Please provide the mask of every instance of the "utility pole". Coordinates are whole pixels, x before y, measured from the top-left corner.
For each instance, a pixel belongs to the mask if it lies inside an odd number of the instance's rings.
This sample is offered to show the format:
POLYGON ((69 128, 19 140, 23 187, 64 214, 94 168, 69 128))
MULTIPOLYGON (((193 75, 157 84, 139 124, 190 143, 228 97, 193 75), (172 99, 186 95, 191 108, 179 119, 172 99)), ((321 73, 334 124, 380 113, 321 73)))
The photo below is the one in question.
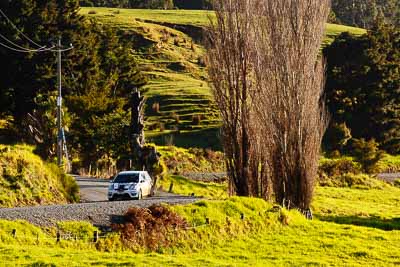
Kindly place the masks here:
POLYGON ((62 53, 61 40, 61 36, 58 40, 57 50, 58 56, 57 54, 58 62, 57 81, 58 87, 57 108, 57 127, 58 131, 57 138, 57 164, 62 167, 63 161, 63 148, 64 146, 63 141, 62 120, 62 72, 61 67, 62 53))
POLYGON ((62 167, 63 161, 64 147, 67 156, 68 154, 65 145, 65 140, 64 131, 62 123, 62 52, 68 51, 73 49, 72 43, 69 48, 63 48, 61 42, 61 37, 59 37, 56 49, 50 51, 57 51, 57 82, 58 86, 57 109, 57 132, 58 130, 57 139, 57 164, 62 167))

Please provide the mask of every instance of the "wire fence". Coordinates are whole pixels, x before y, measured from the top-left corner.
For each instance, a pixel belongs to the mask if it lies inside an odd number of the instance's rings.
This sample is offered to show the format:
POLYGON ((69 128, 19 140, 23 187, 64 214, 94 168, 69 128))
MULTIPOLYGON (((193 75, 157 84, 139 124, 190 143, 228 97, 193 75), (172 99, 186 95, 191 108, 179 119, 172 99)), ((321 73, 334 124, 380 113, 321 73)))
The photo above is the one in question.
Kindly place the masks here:
MULTIPOLYGON (((38 243, 46 241, 54 241, 55 243, 59 243, 62 241, 82 241, 90 243, 97 243, 100 239, 104 239, 108 238, 112 235, 119 232, 107 232, 93 231, 91 236, 86 234, 80 233, 82 234, 67 233, 57 232, 55 236, 43 236, 43 234, 36 234, 36 236, 31 236, 33 235, 28 236, 24 233, 19 233, 16 229, 12 229, 9 235, 17 241, 32 241, 38 243)), ((172 228, 169 230, 175 232, 183 230, 191 230, 205 227, 210 225, 210 221, 209 218, 205 218, 205 223, 200 225, 193 225, 189 227, 181 228, 172 228)), ((134 234, 140 235, 144 233, 138 230, 134 234)))
MULTIPOLYGON (((56 244, 62 241, 81 242, 96 244, 99 240, 108 238, 115 234, 121 233, 117 231, 105 231, 101 232, 98 230, 96 230, 91 233, 83 231, 76 233, 69 232, 65 232, 58 230, 55 236, 51 236, 41 233, 37 233, 36 236, 28 236, 24 233, 19 233, 16 229, 12 229, 8 234, 17 241, 23 242, 24 241, 28 241, 36 243, 54 241, 56 244)), ((204 217, 201 224, 197 224, 193 223, 190 225, 183 228, 175 227, 171 227, 168 231, 172 232, 193 230, 213 225, 212 221, 208 217, 204 217)), ((247 219, 244 213, 239 213, 240 221, 243 222, 247 221, 251 221, 251 218, 247 219)), ((225 226, 229 226, 233 223, 232 218, 226 217, 224 224, 225 226)), ((144 231, 136 230, 135 233, 136 235, 140 236, 147 233, 144 231)), ((270 212, 270 209, 265 211, 259 211, 259 217, 264 213, 270 212)))

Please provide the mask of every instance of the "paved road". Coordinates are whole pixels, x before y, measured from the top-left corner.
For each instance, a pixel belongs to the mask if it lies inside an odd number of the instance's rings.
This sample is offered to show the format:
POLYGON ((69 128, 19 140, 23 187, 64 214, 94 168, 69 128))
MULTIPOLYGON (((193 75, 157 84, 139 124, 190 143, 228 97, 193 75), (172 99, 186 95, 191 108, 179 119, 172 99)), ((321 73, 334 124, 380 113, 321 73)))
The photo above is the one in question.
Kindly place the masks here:
POLYGON ((87 177, 75 177, 76 180, 80 188, 81 202, 90 202, 107 201, 107 192, 110 180, 102 179, 95 179, 87 177))
MULTIPOLYGON (((108 187, 111 180, 105 179, 99 179, 88 177, 84 177, 74 176, 80 188, 81 203, 86 203, 101 202, 108 201, 107 197, 108 187)), ((148 199, 164 199, 173 198, 177 197, 177 195, 165 192, 158 191, 154 197, 148 199)))
POLYGON ((57 221, 88 221, 98 226, 107 226, 113 222, 119 222, 123 214, 131 207, 148 207, 155 204, 165 203, 173 205, 192 203, 198 200, 199 198, 182 196, 160 192, 156 196, 140 200, 124 201, 115 201, 111 202, 107 201, 107 191, 110 180, 104 180, 81 177, 75 177, 81 189, 81 193, 82 203, 75 204, 42 206, 13 208, 6 208, 0 209, 0 218, 5 219, 14 220, 19 219, 26 220, 36 225, 45 226, 50 226, 55 225, 57 221))

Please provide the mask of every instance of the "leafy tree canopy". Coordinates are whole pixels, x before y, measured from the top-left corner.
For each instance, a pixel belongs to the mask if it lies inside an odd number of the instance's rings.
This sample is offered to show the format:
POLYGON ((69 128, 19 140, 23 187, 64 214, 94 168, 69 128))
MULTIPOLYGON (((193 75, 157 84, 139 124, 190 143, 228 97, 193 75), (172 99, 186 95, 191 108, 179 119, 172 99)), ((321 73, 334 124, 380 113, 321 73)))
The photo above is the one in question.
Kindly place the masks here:
MULTIPOLYGON (((63 92, 65 108, 64 114, 68 140, 75 155, 79 155, 87 164, 107 155, 117 157, 124 153, 128 153, 128 144, 127 135, 124 135, 129 118, 129 110, 126 106, 133 91, 142 86, 145 82, 139 71, 134 58, 132 45, 113 30, 89 20, 78 14, 79 4, 77 0, 35 0, 15 0, 0 3, 0 7, 9 18, 25 35, 30 37, 35 43, 50 46, 61 36, 64 44, 73 44, 74 49, 63 54, 63 92)), ((55 109, 55 98, 57 94, 56 75, 57 71, 56 54, 52 52, 30 53, 18 53, 0 46, 0 112, 13 116, 15 126, 23 139, 30 141, 27 137, 28 132, 38 144, 43 156, 51 156, 54 152, 55 135, 54 131, 55 109)), ((3 16, 0 20, 0 32, 6 37, 21 46, 28 48, 37 48, 17 31, 3 16)))

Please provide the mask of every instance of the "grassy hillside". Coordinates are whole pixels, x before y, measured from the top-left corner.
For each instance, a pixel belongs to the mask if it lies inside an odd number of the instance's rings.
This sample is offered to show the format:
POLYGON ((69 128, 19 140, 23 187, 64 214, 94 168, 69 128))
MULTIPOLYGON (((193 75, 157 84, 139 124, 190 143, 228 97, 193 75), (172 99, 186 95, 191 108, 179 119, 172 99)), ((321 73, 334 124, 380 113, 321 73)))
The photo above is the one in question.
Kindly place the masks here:
MULTIPOLYGON (((139 9, 122 9, 90 7, 85 7, 81 10, 82 14, 87 14, 91 11, 95 11, 97 16, 102 18, 102 20, 118 24, 122 26, 129 27, 128 24, 132 23, 132 18, 146 20, 159 23, 168 23, 182 25, 204 26, 208 24, 209 18, 214 12, 202 10, 161 10, 139 9)), ((336 35, 342 32, 348 31, 354 34, 364 34, 365 30, 358 28, 333 24, 327 24, 327 35, 336 35)))
MULTIPOLYGON (((203 57, 205 50, 200 44, 201 36, 201 28, 208 24, 209 18, 213 13, 207 11, 173 10, 150 10, 99 8, 82 8, 80 13, 91 18, 95 18, 100 22, 112 26, 132 40, 135 47, 140 47, 136 53, 137 58, 144 72, 149 79, 149 83, 146 87, 148 100, 146 110, 147 119, 146 124, 147 135, 150 139, 158 144, 174 144, 181 147, 210 147, 214 149, 220 149, 218 131, 220 124, 220 119, 209 88, 203 57)), ((327 24, 327 32, 326 43, 330 42, 335 35, 345 31, 349 31, 355 34, 364 34, 364 30, 350 27, 327 24)))
POLYGON ((0 207, 10 207, 31 205, 63 203, 79 200, 79 190, 73 178, 62 173, 57 166, 45 163, 41 158, 33 153, 33 147, 20 145, 9 146, 5 145, 0 145, 0 166, 2 167, 0 171, 0 207))
POLYGON ((376 192, 369 194, 370 190, 355 190, 341 194, 320 195, 321 199, 314 202, 333 210, 338 208, 336 201, 325 203, 323 199, 334 198, 338 201, 344 201, 350 197, 347 208, 340 209, 342 215, 331 213, 332 217, 342 218, 354 216, 360 220, 364 217, 364 221, 354 222, 350 220, 328 222, 323 219, 310 221, 305 220, 303 216, 294 211, 279 210, 261 199, 234 198, 224 201, 201 201, 191 205, 171 207, 187 220, 189 224, 199 226, 174 236, 180 241, 172 248, 159 248, 158 252, 147 253, 143 252, 135 253, 124 250, 117 236, 113 235, 103 238, 95 245, 89 242, 93 228, 82 223, 70 223, 58 225, 62 233, 82 233, 77 241, 63 241, 56 245, 54 230, 46 231, 22 222, 14 222, 0 221, 0 265, 11 263, 18 265, 28 264, 38 266, 67 266, 103 266, 126 265, 143 266, 147 265, 158 266, 301 266, 309 265, 324 266, 395 266, 400 264, 400 252, 397 247, 400 240, 400 225, 397 219, 400 211, 399 199, 393 196, 400 193, 399 188, 396 192, 383 191, 379 199, 386 207, 391 209, 392 219, 386 216, 384 211, 372 208, 376 192), (384 231, 378 225, 361 223, 377 220, 392 221, 394 230, 384 231), (353 214, 362 205, 367 206, 362 214, 353 214), (17 229, 17 238, 12 238, 11 229, 17 229), (209 218, 210 225, 205 225, 205 218, 209 218), (366 212, 370 210, 374 212, 368 216, 366 212), (240 219, 243 213, 244 220, 240 219))

